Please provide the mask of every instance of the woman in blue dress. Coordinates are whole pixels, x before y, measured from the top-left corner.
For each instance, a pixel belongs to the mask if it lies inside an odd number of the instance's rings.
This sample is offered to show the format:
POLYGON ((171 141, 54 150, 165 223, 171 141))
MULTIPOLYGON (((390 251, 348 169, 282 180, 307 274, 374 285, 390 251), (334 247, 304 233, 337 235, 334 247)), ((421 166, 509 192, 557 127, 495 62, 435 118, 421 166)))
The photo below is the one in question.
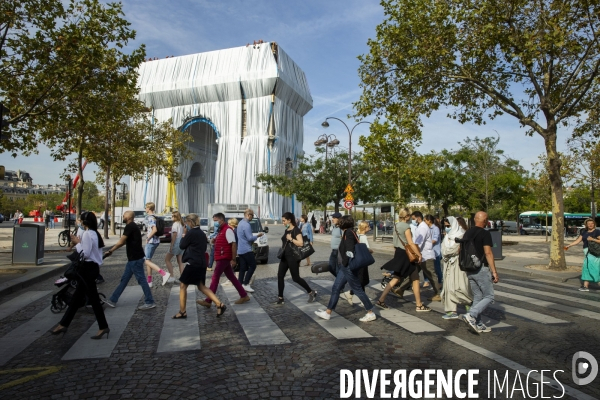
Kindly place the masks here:
POLYGON ((579 289, 579 291, 589 292, 589 283, 593 282, 597 283, 600 282, 600 257, 595 256, 589 252, 589 242, 592 241, 600 244, 600 231, 596 229, 595 221, 591 218, 587 218, 584 223, 585 228, 580 231, 580 234, 576 240, 564 248, 565 250, 583 241, 584 260, 581 279, 583 284, 579 289))

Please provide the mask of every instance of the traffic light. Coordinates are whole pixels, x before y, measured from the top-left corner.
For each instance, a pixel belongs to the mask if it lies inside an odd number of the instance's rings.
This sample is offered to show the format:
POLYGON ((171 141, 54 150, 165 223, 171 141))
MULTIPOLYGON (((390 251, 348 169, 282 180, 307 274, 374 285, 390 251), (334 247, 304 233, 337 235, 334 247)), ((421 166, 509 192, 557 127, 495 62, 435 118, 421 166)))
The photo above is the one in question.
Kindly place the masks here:
POLYGON ((9 110, 2 104, 4 103, 0 103, 0 140, 7 140, 9 136, 2 135, 2 131, 3 132, 5 127, 7 128, 9 125, 8 120, 7 122, 4 118, 5 115, 8 116, 9 110))

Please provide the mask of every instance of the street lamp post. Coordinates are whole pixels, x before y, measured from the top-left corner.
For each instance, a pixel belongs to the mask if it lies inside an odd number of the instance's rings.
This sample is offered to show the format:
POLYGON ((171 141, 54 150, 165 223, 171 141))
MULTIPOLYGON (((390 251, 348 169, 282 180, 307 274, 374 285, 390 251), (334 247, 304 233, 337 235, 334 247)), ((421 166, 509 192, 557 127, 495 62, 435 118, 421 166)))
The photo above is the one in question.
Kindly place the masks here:
POLYGON ((370 122, 366 121, 361 121, 359 122, 350 129, 346 123, 340 119, 335 117, 329 117, 322 123, 322 127, 326 128, 329 127, 329 123, 326 120, 333 119, 340 121, 346 128, 348 132, 349 136, 349 150, 348 173, 348 184, 351 185, 351 175, 352 177, 351 166, 352 155, 351 151, 352 135, 353 131, 358 125, 363 124, 371 124, 370 122))
MULTIPOLYGON (((315 146, 318 147, 325 145, 325 164, 324 168, 327 168, 328 148, 334 149, 335 146, 339 145, 340 142, 334 134, 327 135, 322 133, 314 143, 315 146)), ((326 209, 327 205, 325 205, 323 221, 324 225, 327 220, 327 216, 326 209)))

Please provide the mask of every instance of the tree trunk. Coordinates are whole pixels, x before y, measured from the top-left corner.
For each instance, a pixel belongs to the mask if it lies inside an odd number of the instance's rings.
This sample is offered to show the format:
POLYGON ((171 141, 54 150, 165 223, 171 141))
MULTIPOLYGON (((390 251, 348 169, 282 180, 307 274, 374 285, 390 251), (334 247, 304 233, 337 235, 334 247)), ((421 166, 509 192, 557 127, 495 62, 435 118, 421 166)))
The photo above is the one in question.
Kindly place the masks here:
POLYGON ((111 233, 112 235, 116 235, 116 222, 115 224, 116 219, 115 215, 116 209, 116 194, 117 192, 116 181, 113 177, 112 181, 111 196, 111 217, 112 221, 111 226, 111 233))
POLYGON ((547 133, 544 138, 547 155, 547 167, 552 190, 552 212, 553 216, 552 223, 552 238, 550 252, 550 262, 548 268, 554 270, 566 270, 566 263, 564 249, 564 208, 562 178, 560 173, 561 165, 561 161, 560 156, 557 151, 556 141, 557 133, 557 128, 553 121, 549 121, 547 133))
POLYGON ((106 176, 105 189, 105 196, 104 219, 104 226, 103 228, 104 238, 107 239, 109 238, 108 234, 109 216, 109 197, 111 192, 110 189, 110 166, 107 166, 106 176))
POLYGON ((449 215, 448 204, 446 203, 442 203, 442 207, 444 212, 444 217, 447 217, 449 215))

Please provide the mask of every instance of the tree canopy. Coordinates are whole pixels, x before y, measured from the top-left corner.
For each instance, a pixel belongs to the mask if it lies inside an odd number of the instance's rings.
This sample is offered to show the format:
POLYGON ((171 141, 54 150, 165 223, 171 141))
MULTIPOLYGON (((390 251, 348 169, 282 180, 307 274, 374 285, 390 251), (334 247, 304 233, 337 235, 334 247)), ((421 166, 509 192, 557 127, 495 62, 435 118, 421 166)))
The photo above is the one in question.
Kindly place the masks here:
POLYGON ((359 101, 355 104, 357 116, 362 117, 373 114, 387 118, 392 124, 401 125, 416 114, 428 116, 442 107, 450 110, 448 116, 462 123, 469 122, 481 124, 502 114, 512 116, 524 127, 528 135, 538 134, 543 138, 547 159, 547 169, 552 189, 553 234, 549 268, 566 269, 563 247, 564 212, 562 178, 560 174, 561 160, 556 148, 558 127, 585 118, 586 112, 595 106, 600 68, 600 54, 598 1, 559 0, 545 1, 511 0, 502 1, 490 0, 381 0, 386 19, 377 27, 377 38, 369 41, 370 52, 360 57, 361 64, 359 71, 363 92, 359 101))

